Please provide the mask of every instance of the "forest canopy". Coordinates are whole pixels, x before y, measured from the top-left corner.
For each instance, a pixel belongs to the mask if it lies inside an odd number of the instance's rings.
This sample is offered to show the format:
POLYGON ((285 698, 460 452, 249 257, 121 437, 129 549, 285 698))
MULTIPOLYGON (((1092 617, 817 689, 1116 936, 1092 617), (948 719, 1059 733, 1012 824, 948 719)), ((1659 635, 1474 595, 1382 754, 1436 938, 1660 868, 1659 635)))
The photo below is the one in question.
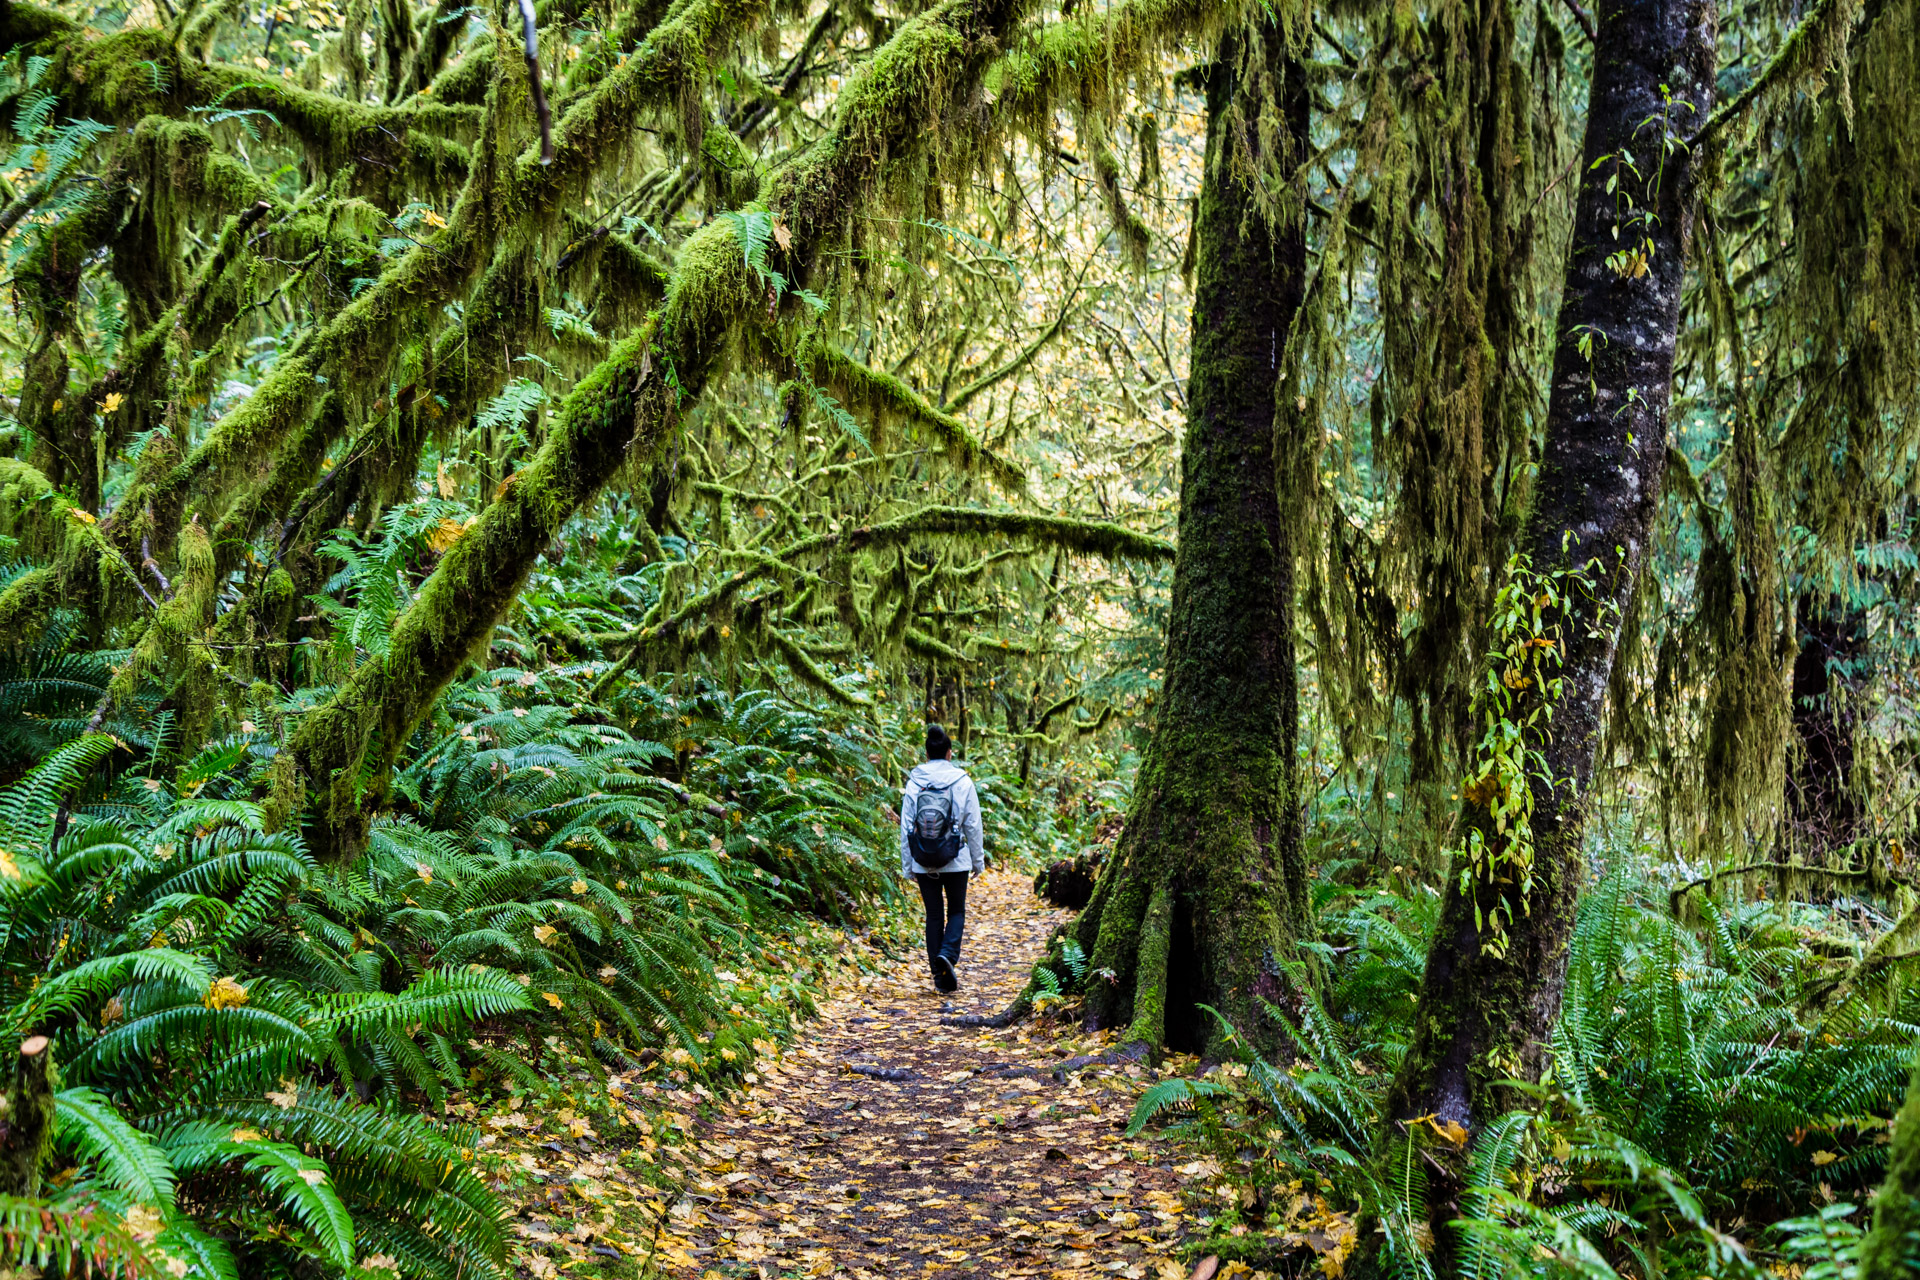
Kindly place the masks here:
POLYGON ((519 0, 514 6, 403 0, 0 0, 0 245, 12 307, 0 320, 0 979, 20 1048, 0 1129, 1 1266, 179 1275, 507 1275, 503 1207, 453 1106, 530 1089, 555 1062, 726 1089, 793 1024, 733 1002, 721 973, 779 965, 785 940, 884 936, 903 905, 893 808, 928 721, 942 722, 985 797, 990 846, 1072 910, 997 1023, 1070 1020, 1103 1037, 1103 1063, 1204 1066, 1147 1091, 1133 1128, 1168 1119, 1242 1181, 1204 1247, 1255 1270, 1375 1275, 1905 1274, 1920 1262, 1920 1127, 1892 1124, 1913 1068, 1920 650, 1911 526, 1920 442, 1920 15, 1913 0, 1429 0, 1419 4, 1134 0, 519 0), (1346 1245, 1300 1254, 1301 1186, 1346 1245))

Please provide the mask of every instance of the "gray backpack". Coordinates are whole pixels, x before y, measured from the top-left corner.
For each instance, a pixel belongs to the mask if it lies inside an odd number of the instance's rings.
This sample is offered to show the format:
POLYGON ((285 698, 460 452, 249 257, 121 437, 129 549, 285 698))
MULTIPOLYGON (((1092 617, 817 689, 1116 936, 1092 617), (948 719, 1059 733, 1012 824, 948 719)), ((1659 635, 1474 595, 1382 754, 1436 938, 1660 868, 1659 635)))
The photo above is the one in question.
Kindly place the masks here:
POLYGON ((924 788, 915 798, 913 818, 908 831, 908 845, 914 861, 923 868, 945 867, 956 859, 963 845, 962 835, 955 820, 951 790, 954 782, 944 786, 924 788))

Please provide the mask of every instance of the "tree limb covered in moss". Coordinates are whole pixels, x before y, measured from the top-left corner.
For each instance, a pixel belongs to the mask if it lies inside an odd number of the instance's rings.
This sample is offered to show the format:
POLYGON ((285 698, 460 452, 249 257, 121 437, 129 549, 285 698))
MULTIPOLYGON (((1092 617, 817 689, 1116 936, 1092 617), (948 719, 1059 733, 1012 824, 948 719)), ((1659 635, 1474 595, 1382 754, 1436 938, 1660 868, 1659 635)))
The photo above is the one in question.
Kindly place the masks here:
POLYGON ((1842 109, 1850 119, 1853 107, 1845 83, 1848 40, 1861 13, 1860 0, 1819 0, 1788 35, 1770 60, 1744 89, 1715 110, 1686 143, 1692 149, 1716 146, 1728 129, 1755 107, 1810 81, 1816 86, 1827 75, 1838 71, 1842 78, 1842 109))
POLYGON ((891 420, 908 427, 924 430, 935 438, 946 455, 962 470, 983 469, 1007 490, 1018 492, 1025 490, 1026 474, 1015 464, 982 443, 958 417, 937 407, 894 375, 859 362, 829 342, 814 342, 808 345, 799 360, 816 383, 837 394, 848 407, 863 412, 882 422, 891 420))
POLYGON ((1075 552, 1115 558, 1165 562, 1174 558, 1174 543, 1109 522, 1085 520, 1020 511, 933 506, 882 523, 812 536, 781 551, 780 558, 786 559, 833 548, 852 550, 877 549, 898 545, 930 534, 1028 539, 1075 552))

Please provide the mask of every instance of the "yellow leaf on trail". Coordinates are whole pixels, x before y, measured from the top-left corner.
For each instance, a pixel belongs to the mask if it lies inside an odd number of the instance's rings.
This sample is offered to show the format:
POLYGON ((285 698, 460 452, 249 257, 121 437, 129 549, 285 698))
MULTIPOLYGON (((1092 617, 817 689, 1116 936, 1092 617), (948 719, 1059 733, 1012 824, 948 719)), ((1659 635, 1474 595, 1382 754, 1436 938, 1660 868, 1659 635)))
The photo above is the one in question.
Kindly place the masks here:
POLYGON ((234 1129, 231 1134, 231 1140, 235 1142, 246 1142, 259 1140, 262 1136, 261 1130, 243 1127, 234 1129))
POLYGON ((290 1077, 282 1077, 280 1090, 266 1092, 266 1100, 283 1110, 289 1110, 297 1105, 299 1096, 296 1081, 290 1077))
POLYGON ((1835 1152, 1821 1150, 1814 1153, 1812 1157, 1813 1164, 1817 1167, 1823 1167, 1834 1162, 1839 1158, 1835 1152))
POLYGON ((97 517, 81 508, 75 507, 69 509, 69 514, 76 519, 87 525, 93 525, 97 523, 97 517))
POLYGON ((562 998, 553 992, 541 992, 542 998, 549 1003, 551 1007, 557 1010, 565 1007, 562 998))
POLYGON ((533 931, 537 939, 544 945, 551 945, 558 934, 558 930, 548 925, 540 925, 535 927, 533 931))
POLYGON ((108 394, 103 400, 100 411, 104 414, 111 414, 117 411, 124 402, 124 394, 117 392, 108 394))
POLYGON ((570 888, 572 893, 577 896, 586 894, 589 887, 586 881, 579 879, 575 879, 571 884, 570 888))

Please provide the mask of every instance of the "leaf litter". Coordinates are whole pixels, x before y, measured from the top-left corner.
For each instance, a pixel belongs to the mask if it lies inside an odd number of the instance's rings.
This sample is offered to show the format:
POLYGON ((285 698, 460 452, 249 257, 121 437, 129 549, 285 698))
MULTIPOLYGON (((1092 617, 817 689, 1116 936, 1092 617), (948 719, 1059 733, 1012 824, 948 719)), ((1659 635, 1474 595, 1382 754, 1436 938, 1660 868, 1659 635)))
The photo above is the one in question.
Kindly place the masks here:
MULTIPOLYGON (((1190 1200, 1219 1171, 1160 1139, 1122 1135, 1135 1098, 1158 1074, 1138 1064, 1099 1065, 1060 1076, 1059 1063, 1109 1047, 1106 1038, 1035 1018, 1006 1029, 947 1026, 942 1019, 998 1012, 1015 996, 1063 913, 1043 907, 1022 875, 995 871, 972 884, 959 993, 936 994, 917 943, 875 942, 816 926, 787 939, 770 975, 737 974, 735 1017, 765 1028, 746 1063, 672 1050, 638 1070, 601 1076, 577 1062, 546 1090, 514 1094, 487 1116, 471 1102, 455 1102, 453 1114, 480 1122, 479 1164, 516 1207, 514 1264, 519 1276, 671 1276, 679 1280, 865 1280, 991 1278, 995 1280, 1189 1280, 1180 1248, 1204 1228, 1190 1219, 1190 1200), (733 1089, 708 1088, 707 1069, 731 1069, 733 1089)), ((1227 1263, 1222 1278, 1246 1272, 1244 1264, 1227 1263)))
POLYGON ((1149 1073, 1132 1065, 1096 1068, 1061 1079, 1038 1074, 1065 1058, 1100 1049, 1102 1042, 1041 1022, 1001 1030, 943 1025, 942 1018, 998 1012, 1017 993, 1061 913, 1042 908, 1023 877, 998 872, 973 882, 959 993, 936 994, 917 948, 878 974, 862 974, 821 1002, 819 1016, 745 1091, 721 1102, 699 1134, 700 1165, 658 1237, 661 1269, 685 1280, 727 1280, 746 1276, 947 1277, 1186 1279, 1188 1272, 1173 1256, 1185 1233, 1179 1175, 1155 1145, 1121 1137, 1134 1096, 1149 1073))

